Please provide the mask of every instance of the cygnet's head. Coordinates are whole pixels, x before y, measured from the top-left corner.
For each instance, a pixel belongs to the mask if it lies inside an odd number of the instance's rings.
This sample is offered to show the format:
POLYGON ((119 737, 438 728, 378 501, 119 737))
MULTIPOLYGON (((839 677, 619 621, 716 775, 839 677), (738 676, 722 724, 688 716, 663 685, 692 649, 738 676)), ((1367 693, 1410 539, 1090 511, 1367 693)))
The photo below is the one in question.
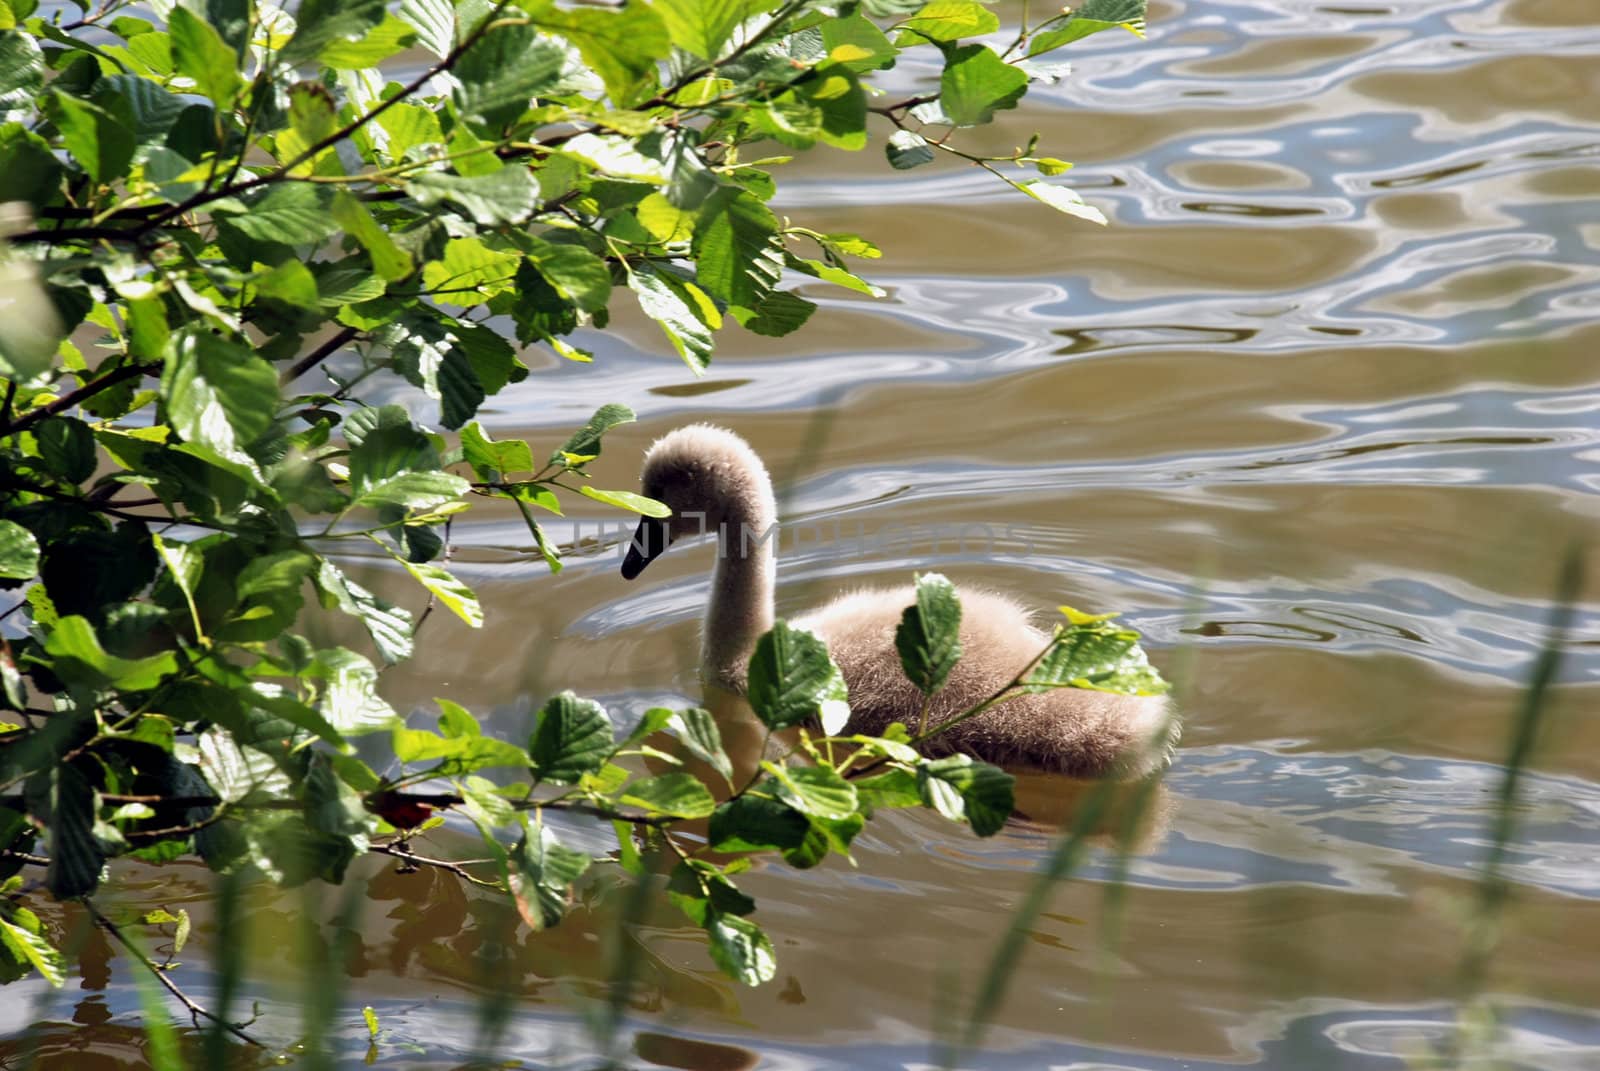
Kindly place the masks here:
POLYGON ((670 518, 642 518, 622 567, 623 578, 632 579, 677 539, 724 531, 724 526, 748 525, 758 537, 773 522, 775 509, 770 479, 761 460, 745 440, 729 430, 705 424, 694 424, 670 432, 646 451, 641 480, 643 494, 664 503, 673 511, 670 518))

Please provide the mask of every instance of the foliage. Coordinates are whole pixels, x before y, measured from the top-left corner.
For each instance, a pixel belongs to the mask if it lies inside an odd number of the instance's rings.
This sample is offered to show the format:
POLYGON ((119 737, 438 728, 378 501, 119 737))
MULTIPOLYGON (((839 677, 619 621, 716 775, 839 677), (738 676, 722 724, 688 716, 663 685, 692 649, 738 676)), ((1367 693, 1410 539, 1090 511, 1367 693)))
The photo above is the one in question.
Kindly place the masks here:
MULTIPOLYGON (((618 508, 660 516, 660 503, 586 482, 607 430, 634 415, 610 404, 547 456, 524 441, 495 441, 474 418, 485 401, 528 375, 515 342, 587 363, 574 331, 602 327, 627 293, 697 374, 728 318, 768 336, 797 330, 817 306, 786 284, 801 277, 877 294, 846 262, 879 255, 867 239, 800 227, 769 208, 784 150, 866 147, 870 121, 886 125, 888 163, 904 170, 943 155, 977 164, 1052 208, 1098 219, 1068 188, 1003 172, 1007 162, 1056 177, 1069 165, 1027 149, 991 158, 957 148, 961 128, 991 121, 1053 71, 1038 57, 1099 28, 1142 25, 1144 0, 1094 0, 991 46, 998 19, 978 3, 636 0, 604 8, 528 0, 154 3, 152 11, 109 0, 72 18, 28 0, 0 0, 0 376, 0 588, 14 593, 14 628, 0 644, 0 693, 22 724, 0 741, 0 980, 35 971, 59 984, 65 969, 13 876, 33 864, 57 899, 90 897, 119 856, 162 862, 193 852, 225 874, 250 868, 284 884, 338 880, 366 850, 407 857, 406 834, 457 807, 484 833, 493 871, 477 880, 507 891, 530 926, 553 926, 591 858, 564 845, 541 816, 564 808, 616 819, 621 866, 644 867, 633 833, 680 855, 668 887, 725 971, 752 984, 771 977, 775 958, 726 857, 768 852, 805 867, 848 848, 874 808, 925 804, 990 834, 1011 810, 1006 775, 964 760, 923 760, 904 730, 878 739, 838 736, 848 712, 841 678, 816 638, 780 624, 763 642, 751 669, 754 712, 772 729, 807 726, 789 759, 764 764, 741 784, 706 712, 653 710, 625 734, 596 703, 565 693, 548 700, 527 746, 485 735, 470 712, 441 699, 437 732, 405 726, 378 690, 381 667, 413 656, 419 622, 437 605, 480 628, 478 599, 448 568, 447 523, 477 496, 514 501, 550 569, 561 561, 536 520, 574 492, 618 508), (366 590, 338 564, 351 542, 374 545, 422 586, 428 609, 417 615, 366 590), (912 50, 940 63, 939 92, 873 104, 871 82, 912 50), (373 653, 313 643, 302 634, 308 597, 361 623, 373 653), (395 376, 428 397, 449 439, 396 405, 365 405, 358 391, 395 376), (387 780, 353 754, 353 738, 382 733, 409 772, 387 780), (717 776, 639 770, 637 756, 676 767, 658 732, 717 776), (706 821, 710 842, 691 853, 664 833, 683 822, 706 821), (428 58, 414 78, 392 80, 383 66, 413 48, 428 58)), ((1084 684, 1133 691, 1162 687, 1126 633, 1093 619, 1066 625, 1024 689, 1084 684)), ((917 686, 932 695, 957 659, 955 595, 928 578, 898 643, 917 686)))

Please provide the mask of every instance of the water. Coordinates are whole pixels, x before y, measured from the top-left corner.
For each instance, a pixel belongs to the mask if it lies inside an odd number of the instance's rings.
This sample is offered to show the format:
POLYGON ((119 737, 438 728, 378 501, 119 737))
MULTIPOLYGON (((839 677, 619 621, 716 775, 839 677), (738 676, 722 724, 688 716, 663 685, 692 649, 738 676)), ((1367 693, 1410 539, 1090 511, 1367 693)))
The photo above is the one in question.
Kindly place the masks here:
MULTIPOLYGON (((769 459, 785 499, 779 609, 793 613, 839 585, 905 580, 918 567, 1084 609, 1124 609, 1169 671, 1189 647, 1185 743, 1128 870, 1115 941, 1110 940, 1111 857, 1099 853, 1042 915, 977 1068, 1395 1068, 1463 1030, 1454 981, 1519 689, 1528 676, 1566 548, 1586 544, 1588 582, 1505 869, 1514 894, 1486 988, 1507 1022, 1499 1050, 1513 1066, 1577 1071, 1600 1063, 1600 581, 1600 417, 1600 14, 1592 0, 1253 0, 1153 6, 1148 43, 1105 33, 1076 48, 1074 74, 979 137, 1004 152, 1036 131, 1112 225, 1104 230, 1058 217, 966 166, 890 174, 876 155, 802 161, 780 208, 812 228, 862 231, 886 250, 863 270, 890 292, 878 303, 808 284, 824 308, 801 334, 779 341, 730 332, 707 379, 694 384, 650 323, 624 310, 586 368, 546 362, 486 414, 492 434, 553 441, 604 401, 627 401, 642 420, 612 433, 594 471, 601 486, 632 488, 643 446, 678 423, 707 419, 737 428, 769 459)), ((727 982, 668 908, 645 922, 645 966, 629 1028, 708 1043, 684 1067, 922 1068, 955 975, 972 981, 1054 841, 1028 823, 983 842, 925 815, 890 814, 858 840, 858 867, 761 868, 744 880, 779 951, 779 979, 756 991, 727 982)), ((426 662, 394 670, 385 689, 400 710, 447 694, 520 736, 532 707, 559 686, 598 696, 623 714, 695 694, 693 665, 709 552, 675 549, 632 586, 616 576, 618 523, 587 513, 552 531, 599 551, 548 577, 516 515, 484 510, 456 529, 458 570, 480 588, 491 624, 481 635, 434 614, 426 662)), ((477 947, 499 916, 450 878, 369 866, 359 887, 368 904, 348 994, 381 1014, 380 1065, 450 1067, 473 1050, 477 947)), ((497 981, 519 994, 505 1052, 533 1063, 580 1068, 590 1048, 574 1003, 603 989, 620 894, 600 882, 556 932, 522 935, 497 981)), ((97 953, 81 990, 8 989, 0 1033, 46 1018, 59 1067, 121 1066, 138 1048, 126 962, 97 953)), ((265 1035, 291 1039, 299 1005, 285 943, 299 900, 291 897, 254 908, 265 1035)), ((203 871, 137 875, 125 902, 190 907, 205 922, 203 871)), ((375 574, 389 595, 420 601, 400 579, 375 574)), ((365 1029, 349 1016, 350 1056, 366 1050, 365 1029)), ((933 71, 896 71, 908 88, 933 71)), ((182 972, 208 992, 198 962, 182 972)))

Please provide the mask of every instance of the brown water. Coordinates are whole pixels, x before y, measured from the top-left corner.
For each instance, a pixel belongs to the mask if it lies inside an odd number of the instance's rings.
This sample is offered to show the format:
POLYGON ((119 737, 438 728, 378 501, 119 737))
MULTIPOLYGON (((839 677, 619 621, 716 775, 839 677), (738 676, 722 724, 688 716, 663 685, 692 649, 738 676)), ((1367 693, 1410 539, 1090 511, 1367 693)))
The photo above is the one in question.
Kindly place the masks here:
MULTIPOLYGON (((1600 509, 1600 7, 1595 0, 1246 0, 1153 6, 1149 42, 1106 33, 1079 48, 1072 78, 1037 92, 984 141, 1002 151, 1037 131, 1113 225, 1103 230, 1058 217, 965 167, 890 174, 875 155, 807 161, 782 209, 818 230, 861 230, 887 250, 869 272, 891 295, 878 303, 806 287, 825 307, 801 334, 777 342, 731 332, 708 378, 695 383, 637 316, 587 340, 595 367, 544 366, 486 416, 493 433, 551 441, 605 400, 631 403, 642 421, 612 433, 595 471, 602 486, 632 487, 642 447, 674 425, 704 419, 737 428, 767 457, 786 498, 779 609, 792 612, 839 585, 904 580, 923 567, 1053 604, 1125 610, 1166 670, 1190 658, 1179 692, 1188 725, 1159 816, 1129 869, 1119 928, 1105 924, 1113 861, 1097 854, 1040 919, 977 1068, 1390 1068, 1458 1030, 1456 966, 1515 710, 1568 546, 1587 545, 1588 580, 1508 868, 1514 892, 1486 988, 1508 1023, 1503 1042, 1520 1067, 1600 1067, 1600 560, 1594 536, 1600 509)), ((781 957, 777 982, 749 991, 717 975, 693 932, 667 911, 650 917, 630 1028, 738 1047, 769 1068, 921 1068, 957 977, 970 987, 1054 840, 1023 824, 985 842, 923 814, 889 814, 857 840, 857 867, 763 868, 745 881, 781 957)), ((484 511, 456 530, 458 566, 482 592, 491 625, 480 635, 436 614, 425 660, 388 676, 390 701, 425 718, 431 695, 450 695, 516 736, 550 690, 571 686, 630 718, 657 701, 688 702, 710 550, 675 550, 631 586, 617 577, 617 521, 589 514, 556 533, 597 552, 548 577, 515 515, 484 511)), ((447 877, 372 866, 350 998, 377 1006, 387 1034, 379 1064, 450 1067, 473 1048, 478 948, 504 915, 447 877)), ((620 893, 602 877, 562 928, 520 942, 493 980, 518 993, 502 1051, 534 1064, 585 1067, 581 996, 603 992, 620 893)), ((127 963, 117 959, 59 995, 10 987, 0 1030, 52 1019, 42 1038, 57 1067, 138 1063, 127 963)), ((284 967, 261 991, 268 1037, 293 1037, 299 997, 285 944, 298 899, 259 905, 255 948, 284 967)), ((147 879, 136 901, 203 910, 204 871, 147 879)), ((639 1051, 694 1067, 741 1066, 739 1052, 670 1057, 648 1036, 639 1051)), ((344 1017, 352 1055, 366 1046, 354 1014, 344 1017)), ((200 963, 184 972, 206 994, 200 963)))

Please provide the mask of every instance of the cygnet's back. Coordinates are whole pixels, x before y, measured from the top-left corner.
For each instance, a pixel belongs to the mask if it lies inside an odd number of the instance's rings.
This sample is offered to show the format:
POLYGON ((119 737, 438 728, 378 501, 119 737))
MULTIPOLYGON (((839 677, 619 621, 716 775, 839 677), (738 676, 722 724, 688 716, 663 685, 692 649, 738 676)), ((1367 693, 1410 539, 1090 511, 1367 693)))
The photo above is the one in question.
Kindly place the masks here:
MULTIPOLYGON (((1176 736, 1176 720, 1170 718, 1165 697, 1130 696, 1077 688, 1062 688, 1011 698, 931 739, 924 749, 933 754, 965 753, 994 764, 1082 776, 1116 774, 1141 776, 1165 765, 1176 736), (1154 745, 1156 734, 1164 732, 1170 737, 1154 745)), ((847 682, 852 713, 847 732, 877 735, 896 720, 915 732, 923 700, 920 692, 903 672, 893 638, 904 609, 915 601, 914 588, 860 590, 838 597, 793 621, 821 636, 847 682)), ((1049 636, 1035 625, 1027 609, 1004 595, 964 587, 960 591, 962 656, 930 708, 930 727, 977 705, 1011 682, 1049 642, 1049 636)))

